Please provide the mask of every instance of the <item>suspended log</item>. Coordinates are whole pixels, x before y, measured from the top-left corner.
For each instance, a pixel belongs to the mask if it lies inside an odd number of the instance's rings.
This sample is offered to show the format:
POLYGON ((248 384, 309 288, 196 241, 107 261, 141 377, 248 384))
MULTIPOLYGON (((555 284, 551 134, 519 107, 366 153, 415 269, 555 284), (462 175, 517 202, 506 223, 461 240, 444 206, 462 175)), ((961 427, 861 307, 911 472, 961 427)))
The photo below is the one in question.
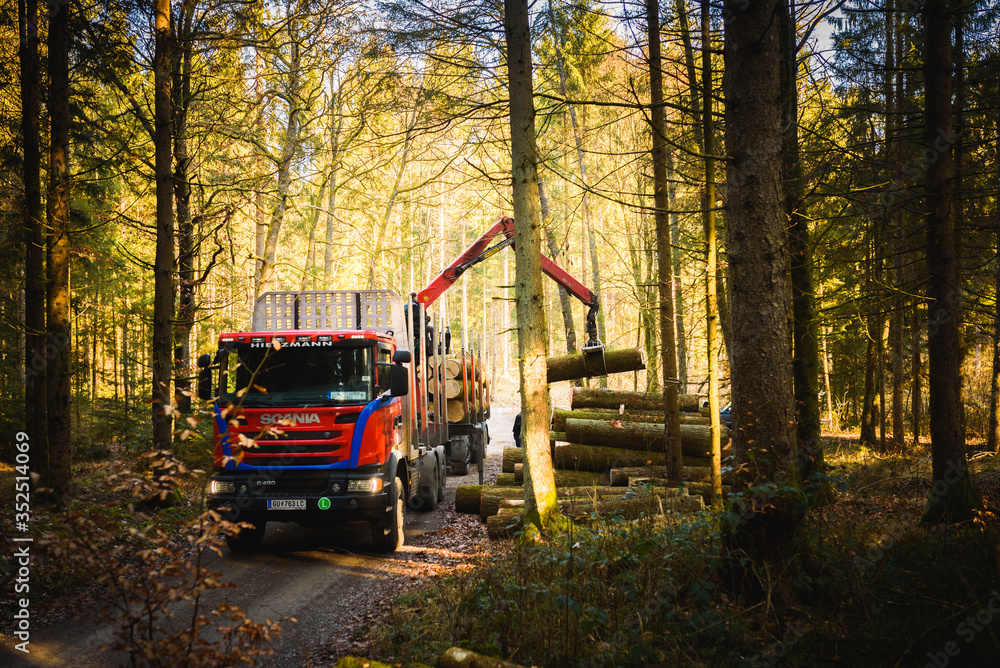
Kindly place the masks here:
MULTIPOLYGON (((663 397, 660 393, 645 393, 597 388, 573 388, 571 402, 571 406, 574 410, 579 409, 600 408, 617 410, 624 404, 626 412, 653 412, 660 413, 664 412, 663 397)), ((696 395, 679 395, 679 410, 698 413, 700 409, 700 397, 696 395)))
MULTIPOLYGON (((633 422, 619 420, 584 420, 571 418, 566 421, 567 428, 566 437, 569 442, 575 443, 641 450, 664 451, 665 447, 664 424, 633 422)), ((681 424, 681 446, 683 455, 698 457, 709 457, 711 452, 711 438, 710 427, 703 425, 681 424)), ((723 456, 727 456, 732 452, 728 447, 729 435, 728 430, 722 430, 721 437, 723 456)))
MULTIPOLYGON (((557 408, 553 410, 552 425, 552 431, 565 432, 566 419, 605 420, 603 421, 620 420, 626 422, 657 423, 661 425, 661 430, 666 418, 663 413, 620 413, 616 410, 607 409, 575 410, 557 408)), ((694 413, 682 412, 680 416, 681 424, 689 424, 706 425, 710 424, 710 418, 694 413)))
MULTIPOLYGON (((461 485, 456 488, 455 503, 455 510, 460 513, 475 514, 479 514, 480 504, 480 499, 483 489, 487 488, 487 485, 461 485)), ((523 495, 523 490, 519 490, 523 495)))
MULTIPOLYGON (((582 471, 603 472, 611 468, 630 467, 628 466, 640 467, 650 465, 664 465, 665 458, 663 453, 597 446, 592 446, 573 443, 566 443, 555 447, 553 461, 556 468, 582 471)), ((683 456, 684 466, 705 466, 710 461, 706 458, 683 456)))
MULTIPOLYGON (((551 383, 561 381, 579 379, 594 375, 604 375, 588 369, 583 352, 567 355, 547 358, 547 382, 551 383)), ((644 349, 625 349, 609 350, 605 349, 604 354, 604 369, 608 374, 629 372, 646 369, 646 358, 644 349)))

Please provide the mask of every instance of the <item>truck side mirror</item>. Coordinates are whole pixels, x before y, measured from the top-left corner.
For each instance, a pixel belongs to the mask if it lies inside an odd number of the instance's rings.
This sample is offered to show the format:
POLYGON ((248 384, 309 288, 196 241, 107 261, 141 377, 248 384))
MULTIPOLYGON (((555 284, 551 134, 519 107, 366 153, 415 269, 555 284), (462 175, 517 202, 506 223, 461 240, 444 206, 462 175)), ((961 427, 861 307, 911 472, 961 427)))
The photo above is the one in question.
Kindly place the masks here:
POLYGON ((390 371, 390 394, 393 396, 406 396, 409 392, 409 384, 408 369, 402 365, 408 363, 413 359, 409 350, 397 350, 393 356, 393 365, 390 371))
POLYGON ((197 364, 200 369, 198 377, 198 397, 203 400, 208 400, 212 398, 212 373, 211 366, 212 358, 208 353, 201 355, 198 359, 197 364))

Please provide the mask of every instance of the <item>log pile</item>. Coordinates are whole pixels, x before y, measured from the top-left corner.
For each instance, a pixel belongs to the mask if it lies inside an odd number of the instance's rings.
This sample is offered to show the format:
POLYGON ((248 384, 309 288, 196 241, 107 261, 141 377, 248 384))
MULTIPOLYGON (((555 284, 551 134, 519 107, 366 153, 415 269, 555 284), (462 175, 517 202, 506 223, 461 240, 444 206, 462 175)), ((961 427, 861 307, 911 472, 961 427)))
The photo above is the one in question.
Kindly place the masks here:
POLYGON ((446 414, 449 421, 455 423, 477 420, 477 414, 488 413, 490 402, 490 382, 477 366, 478 361, 469 354, 464 354, 460 357, 445 360, 441 366, 442 383, 446 402, 446 414))

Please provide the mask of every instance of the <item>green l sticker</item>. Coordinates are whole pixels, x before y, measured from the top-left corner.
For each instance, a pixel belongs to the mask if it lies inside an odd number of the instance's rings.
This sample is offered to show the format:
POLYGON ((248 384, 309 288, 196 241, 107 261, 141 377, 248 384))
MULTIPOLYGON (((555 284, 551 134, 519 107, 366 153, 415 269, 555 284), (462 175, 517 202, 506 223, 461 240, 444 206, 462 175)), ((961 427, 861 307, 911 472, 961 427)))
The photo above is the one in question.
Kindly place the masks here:
POLYGON ((330 499, 325 497, 321 497, 318 501, 318 506, 320 510, 327 510, 331 507, 331 503, 330 499))

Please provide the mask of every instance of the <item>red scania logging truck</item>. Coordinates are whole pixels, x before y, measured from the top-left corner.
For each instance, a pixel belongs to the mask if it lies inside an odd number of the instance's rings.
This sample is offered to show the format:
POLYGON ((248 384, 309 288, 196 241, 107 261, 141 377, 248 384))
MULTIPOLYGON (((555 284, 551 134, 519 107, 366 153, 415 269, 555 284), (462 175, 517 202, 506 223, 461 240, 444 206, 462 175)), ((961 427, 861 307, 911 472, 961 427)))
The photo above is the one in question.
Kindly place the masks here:
MULTIPOLYGON (((464 374, 466 405, 460 418, 450 423, 445 409, 444 372, 448 346, 439 324, 425 311, 465 270, 513 243, 513 220, 504 217, 423 290, 405 301, 391 290, 339 290, 265 293, 257 299, 249 331, 220 334, 216 354, 200 357, 199 397, 214 400, 214 470, 209 482, 208 504, 230 520, 252 525, 226 537, 232 552, 252 551, 261 544, 268 521, 326 526, 349 520, 368 520, 375 549, 389 551, 402 546, 405 507, 432 510, 444 497, 447 467, 464 472, 474 460, 480 472, 488 436, 489 405, 484 373, 464 374), (501 233, 506 238, 488 250, 489 243, 501 233)), ((543 270, 588 305, 589 354, 601 353, 594 323, 597 296, 543 256, 543 270)), ((483 361, 463 349, 461 358, 481 367, 483 361)))

